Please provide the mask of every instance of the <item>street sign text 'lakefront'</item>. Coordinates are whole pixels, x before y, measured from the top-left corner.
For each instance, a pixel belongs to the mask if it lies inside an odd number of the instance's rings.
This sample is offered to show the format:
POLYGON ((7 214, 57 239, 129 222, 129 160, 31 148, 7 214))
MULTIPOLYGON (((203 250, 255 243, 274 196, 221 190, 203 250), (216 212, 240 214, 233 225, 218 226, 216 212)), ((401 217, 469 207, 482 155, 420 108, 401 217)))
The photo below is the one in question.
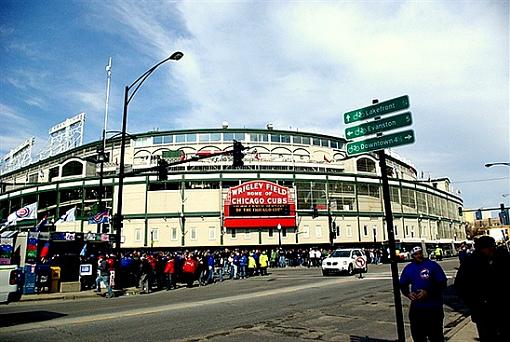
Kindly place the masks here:
POLYGON ((370 106, 355 110, 350 112, 344 113, 344 123, 346 124, 371 118, 394 112, 405 109, 409 108, 410 103, 407 95, 405 95, 400 97, 386 101, 375 104, 370 106))

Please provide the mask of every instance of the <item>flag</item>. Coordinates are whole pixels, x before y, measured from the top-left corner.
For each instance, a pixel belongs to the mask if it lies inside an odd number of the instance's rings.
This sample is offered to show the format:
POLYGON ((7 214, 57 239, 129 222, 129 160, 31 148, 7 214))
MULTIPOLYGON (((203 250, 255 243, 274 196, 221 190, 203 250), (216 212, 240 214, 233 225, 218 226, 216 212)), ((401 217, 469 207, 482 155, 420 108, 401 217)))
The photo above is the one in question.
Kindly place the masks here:
POLYGON ((29 219, 37 219, 37 214, 38 202, 37 202, 30 204, 19 209, 12 213, 8 216, 6 224, 7 226, 14 225, 15 225, 17 221, 19 221, 29 219))
POLYGON ((76 211, 76 207, 74 207, 66 211, 66 213, 60 217, 60 219, 55 222, 55 225, 59 224, 63 222, 69 222, 76 221, 75 213, 76 211))
POLYGON ((44 245, 42 249, 41 248, 40 257, 43 258, 47 258, 49 251, 50 246, 50 242, 48 240, 44 245))
POLYGON ((87 244, 85 243, 80 253, 80 256, 85 257, 87 252, 87 244))
POLYGON ((104 212, 100 212, 95 215, 91 216, 88 221, 90 223, 88 224, 93 224, 108 223, 109 221, 109 215, 108 211, 102 211, 104 212))
POLYGON ((48 221, 48 219, 47 221, 48 216, 46 213, 43 217, 35 227, 36 228, 32 231, 38 232, 47 225, 48 221))

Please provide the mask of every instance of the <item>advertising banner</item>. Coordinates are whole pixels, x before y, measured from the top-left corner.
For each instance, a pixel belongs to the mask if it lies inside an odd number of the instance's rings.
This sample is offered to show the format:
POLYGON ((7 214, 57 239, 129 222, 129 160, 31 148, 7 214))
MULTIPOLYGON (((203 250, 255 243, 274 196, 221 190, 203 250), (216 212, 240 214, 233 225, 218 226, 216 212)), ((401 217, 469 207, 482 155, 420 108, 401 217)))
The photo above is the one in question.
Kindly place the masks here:
POLYGON ((238 186, 232 187, 228 190, 227 197, 224 203, 224 226, 228 228, 275 228, 279 224, 283 227, 296 227, 295 204, 290 192, 290 189, 272 182, 261 180, 252 181, 246 182, 238 186))

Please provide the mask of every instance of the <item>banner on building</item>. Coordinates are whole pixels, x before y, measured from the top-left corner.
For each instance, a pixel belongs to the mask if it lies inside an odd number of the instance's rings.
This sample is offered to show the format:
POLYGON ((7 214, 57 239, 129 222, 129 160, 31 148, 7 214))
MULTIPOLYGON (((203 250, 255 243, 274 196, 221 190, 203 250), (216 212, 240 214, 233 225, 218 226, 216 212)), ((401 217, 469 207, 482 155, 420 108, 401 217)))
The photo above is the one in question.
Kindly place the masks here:
POLYGON ((229 189, 224 204, 224 226, 227 228, 275 228, 279 225, 285 228, 296 227, 295 203, 291 195, 290 189, 272 182, 261 180, 247 182, 229 189))

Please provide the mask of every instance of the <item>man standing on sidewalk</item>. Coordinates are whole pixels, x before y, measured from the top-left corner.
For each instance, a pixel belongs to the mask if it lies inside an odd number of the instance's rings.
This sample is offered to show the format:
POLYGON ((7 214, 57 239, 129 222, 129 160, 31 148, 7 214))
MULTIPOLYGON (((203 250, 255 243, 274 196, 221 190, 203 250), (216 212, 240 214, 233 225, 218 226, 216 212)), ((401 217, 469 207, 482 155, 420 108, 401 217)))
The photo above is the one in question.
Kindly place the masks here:
POLYGON ((400 288, 402 293, 411 300, 409 315, 412 336, 414 342, 426 342, 427 340, 433 342, 444 342, 443 323, 444 317, 442 291, 446 288, 447 280, 445 273, 438 263, 424 257, 423 252, 421 247, 417 246, 411 250, 412 262, 403 269, 400 279, 400 288))
POLYGON ((481 342, 497 342, 510 341, 510 332, 507 313, 510 306, 508 291, 510 287, 510 256, 505 247, 497 249, 494 238, 487 236, 481 236, 475 242, 475 252, 467 256, 460 266, 455 279, 455 288, 459 295, 470 310, 472 321, 476 323, 479 336, 481 342))
POLYGON ((113 297, 113 292, 109 283, 110 271, 108 264, 105 258, 106 257, 104 257, 100 259, 98 266, 98 276, 96 280, 97 287, 96 292, 101 292, 100 284, 103 282, 107 290, 106 298, 110 298, 113 297))

